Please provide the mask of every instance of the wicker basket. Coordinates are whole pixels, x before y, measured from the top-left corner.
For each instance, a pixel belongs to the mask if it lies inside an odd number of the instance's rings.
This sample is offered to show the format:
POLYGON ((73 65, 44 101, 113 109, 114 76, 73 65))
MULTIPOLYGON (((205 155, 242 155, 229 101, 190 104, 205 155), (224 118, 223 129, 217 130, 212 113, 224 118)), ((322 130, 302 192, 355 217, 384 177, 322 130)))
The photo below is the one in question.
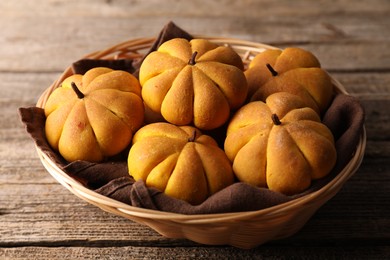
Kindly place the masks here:
MULTIPOLYGON (((63 171, 43 152, 37 147, 39 157, 47 171, 60 183, 80 198, 106 211, 146 225, 150 227, 162 235, 169 238, 184 238, 207 245, 229 245, 241 248, 252 248, 268 241, 284 238, 292 235, 298 231, 319 208, 336 194, 347 180, 356 172, 360 165, 363 157, 366 143, 366 137, 365 130, 363 130, 357 149, 352 159, 337 176, 321 189, 291 201, 261 210, 255 211, 217 214, 188 215, 165 212, 134 207, 96 193, 69 176, 63 171)), ((104 50, 92 53, 82 58, 99 59, 140 58, 154 42, 155 38, 142 38, 127 41, 116 45, 104 50)), ((219 44, 226 44, 232 47, 242 58, 247 65, 256 54, 267 49, 276 49, 274 46, 228 38, 203 37, 219 44)), ((54 89, 58 87, 63 80, 73 73, 70 66, 63 73, 41 96, 37 103, 37 107, 44 107, 48 97, 54 89)), ((346 90, 339 82, 332 78, 336 91, 347 94, 346 90)))

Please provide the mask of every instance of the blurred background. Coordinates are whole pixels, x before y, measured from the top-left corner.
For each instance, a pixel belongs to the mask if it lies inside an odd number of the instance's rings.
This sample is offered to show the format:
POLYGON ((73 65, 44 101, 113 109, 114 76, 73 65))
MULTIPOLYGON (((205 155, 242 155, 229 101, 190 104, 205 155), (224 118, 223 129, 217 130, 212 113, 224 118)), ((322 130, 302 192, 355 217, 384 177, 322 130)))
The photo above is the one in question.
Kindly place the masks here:
POLYGON ((294 45, 304 47, 318 55, 324 67, 334 70, 359 70, 374 69, 390 62, 388 48, 389 44, 390 4, 389 0, 365 0, 361 1, 329 0, 312 1, 308 0, 242 0, 238 1, 228 0, 218 0, 214 1, 196 0, 189 1, 173 0, 22 0, 16 1, 2 0, 0 4, 0 23, 2 27, 0 37, 0 70, 25 71, 60 71, 71 62, 86 54, 132 38, 156 36, 167 22, 172 21, 192 34, 231 37, 266 43, 282 47, 294 45))

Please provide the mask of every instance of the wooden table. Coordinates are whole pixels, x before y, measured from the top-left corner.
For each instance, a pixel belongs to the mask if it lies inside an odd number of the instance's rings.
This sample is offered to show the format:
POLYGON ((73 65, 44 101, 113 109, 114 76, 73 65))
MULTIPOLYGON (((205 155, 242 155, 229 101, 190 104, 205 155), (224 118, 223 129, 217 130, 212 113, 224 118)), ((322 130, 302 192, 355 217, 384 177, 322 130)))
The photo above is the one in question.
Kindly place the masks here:
POLYGON ((223 0, 215 1, 161 1, 89 0, 83 1, 47 0, 1 0, 0 5, 0 123, 0 259, 16 259, 135 258, 227 258, 231 259, 250 258, 288 259, 292 258, 321 259, 381 259, 390 258, 390 84, 390 4, 389 0, 333 1, 286 0, 234 1, 223 0), (319 210, 300 232, 290 238, 271 242, 250 250, 243 250, 227 246, 206 246, 182 239, 166 239, 147 227, 105 212, 79 199, 54 180, 43 167, 36 153, 33 143, 19 120, 16 108, 34 105, 40 95, 60 74, 71 63, 86 54, 132 38, 155 36, 169 19, 193 34, 219 35, 266 43, 280 47, 297 46, 310 50, 319 58, 323 66, 346 87, 349 92, 360 99, 366 110, 367 145, 365 157, 361 167, 337 195, 319 210))

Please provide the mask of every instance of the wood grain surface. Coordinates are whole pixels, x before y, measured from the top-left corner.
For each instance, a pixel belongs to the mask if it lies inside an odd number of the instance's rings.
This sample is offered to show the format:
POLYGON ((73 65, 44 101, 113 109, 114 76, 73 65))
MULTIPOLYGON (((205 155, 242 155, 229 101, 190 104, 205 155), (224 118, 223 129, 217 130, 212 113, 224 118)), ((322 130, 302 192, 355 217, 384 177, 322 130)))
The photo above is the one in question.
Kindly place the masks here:
POLYGON ((386 0, 339 1, 279 0, 208 1, 110 0, 33 0, 1 0, 0 5, 0 177, 0 259, 247 259, 390 259, 390 29, 390 2, 386 0), (42 92, 57 78, 66 67, 86 54, 132 38, 156 36, 164 24, 171 20, 190 33, 237 38, 271 44, 279 47, 298 46, 312 51, 319 59, 323 67, 342 83, 351 94, 359 98, 366 111, 367 146, 364 160, 359 170, 336 196, 322 207, 297 234, 289 238, 271 242, 250 250, 243 250, 227 246, 206 246, 182 239, 167 239, 145 226, 105 212, 77 198, 52 178, 43 167, 17 113, 19 107, 33 106, 42 92))

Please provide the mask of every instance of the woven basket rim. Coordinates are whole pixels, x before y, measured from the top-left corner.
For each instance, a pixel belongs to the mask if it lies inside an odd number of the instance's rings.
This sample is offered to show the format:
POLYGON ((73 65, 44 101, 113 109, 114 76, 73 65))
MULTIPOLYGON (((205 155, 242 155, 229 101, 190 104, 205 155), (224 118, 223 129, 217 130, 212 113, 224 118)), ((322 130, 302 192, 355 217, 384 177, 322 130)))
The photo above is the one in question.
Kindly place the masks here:
MULTIPOLYGON (((125 217, 134 217, 139 220, 144 218, 190 224, 199 224, 203 223, 208 224, 224 221, 243 220, 252 218, 260 215, 273 217, 278 214, 284 214, 288 211, 292 211, 296 208, 313 203, 322 198, 322 204, 335 195, 342 186, 358 169, 363 159, 366 145, 366 131, 363 124, 363 130, 355 153, 347 165, 328 183, 320 189, 308 194, 290 201, 263 209, 252 211, 224 213, 198 214, 183 214, 135 207, 102 195, 85 187, 79 182, 68 175, 37 146, 36 149, 39 157, 42 163, 47 170, 58 182, 64 186, 74 194, 84 200, 99 207, 104 210, 125 217)), ((279 49, 270 45, 232 38, 216 37, 200 35, 195 35, 195 38, 203 38, 214 42, 223 44, 226 43, 239 51, 242 57, 257 53, 267 49, 279 49)), ((140 49, 147 47, 153 42, 155 38, 138 38, 122 42, 103 50, 90 53, 81 58, 100 58, 104 57, 115 58, 120 56, 109 56, 114 52, 126 51, 129 46, 139 46, 140 49)), ((68 67, 56 81, 42 93, 37 102, 37 106, 43 108, 48 97, 54 89, 58 87, 62 80, 71 74, 71 67, 68 67)), ((342 84, 330 75, 335 89, 341 93, 349 95, 342 84)))

